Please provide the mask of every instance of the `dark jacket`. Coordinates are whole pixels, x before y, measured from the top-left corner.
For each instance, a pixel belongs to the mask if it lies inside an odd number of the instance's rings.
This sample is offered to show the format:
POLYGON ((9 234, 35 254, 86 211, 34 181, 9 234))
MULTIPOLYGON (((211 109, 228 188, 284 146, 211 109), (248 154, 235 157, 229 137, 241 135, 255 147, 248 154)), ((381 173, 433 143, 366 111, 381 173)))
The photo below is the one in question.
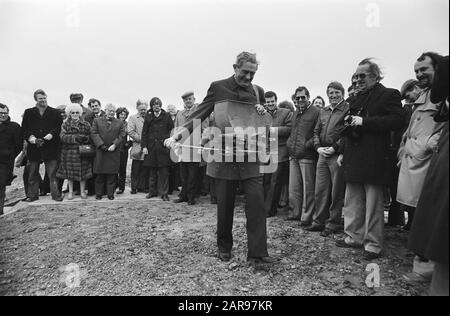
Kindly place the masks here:
POLYGON ((294 114, 292 120, 292 127, 291 134, 287 142, 288 151, 291 158, 317 160, 318 155, 314 147, 314 129, 318 121, 321 110, 314 106, 310 105, 302 114, 297 110, 294 114))
POLYGON ((291 132, 292 122, 293 113, 288 109, 278 108, 274 114, 272 115, 273 121, 272 127, 278 127, 278 162, 285 162, 289 160, 289 156, 287 146, 287 141, 289 137, 291 132))
POLYGON ((24 139, 28 142, 29 137, 33 135, 37 138, 42 138, 50 134, 54 137, 49 141, 45 141, 42 147, 38 148, 35 144, 28 143, 27 152, 27 157, 29 161, 37 161, 39 162, 49 160, 57 160, 59 155, 60 143, 60 138, 59 138, 62 122, 60 111, 48 106, 44 112, 45 113, 41 116, 37 107, 30 108, 26 110, 23 116, 22 127, 24 139))
POLYGON ((162 109, 159 117, 156 117, 153 112, 146 115, 142 132, 141 147, 143 148, 147 148, 149 154, 144 157, 144 165, 150 167, 168 167, 172 165, 170 157, 170 150, 164 146, 164 140, 170 137, 171 132, 174 128, 174 124, 169 114, 162 109))
POLYGON ((93 171, 97 174, 116 174, 119 172, 120 162, 120 145, 123 141, 126 135, 126 131, 125 126, 121 120, 114 118, 109 123, 107 117, 95 118, 91 130, 91 138, 97 148, 94 163, 93 171), (109 147, 113 144, 117 145, 115 151, 111 152, 106 152, 101 150, 102 145, 109 147))
POLYGON ((403 128, 404 124, 404 117, 405 113, 402 109, 400 92, 396 90, 387 88, 378 82, 371 90, 359 94, 355 97, 350 105, 350 113, 354 114, 359 113, 359 116, 363 117, 363 125, 355 128, 347 129, 345 134, 344 161, 344 181, 349 182, 362 183, 378 185, 389 185, 392 176, 392 170, 389 157, 390 135, 391 131, 399 130, 403 128))
MULTIPOLYGON (((184 125, 192 134, 194 118, 203 121, 209 117, 214 110, 216 103, 227 100, 245 102, 254 105, 258 102, 253 86, 246 87, 242 87, 237 84, 233 75, 227 79, 222 80, 211 83, 206 96, 202 103, 198 105, 195 111, 189 117, 189 121, 184 125)), ((241 180, 263 176, 260 172, 260 166, 258 163, 242 162, 213 162, 208 162, 207 170, 207 174, 214 178, 229 180, 241 180)), ((265 104, 264 91, 261 87, 257 87, 260 103, 265 104)), ((214 117, 214 126, 217 126, 216 117, 214 117)))
POLYGON ((341 101, 333 110, 330 106, 322 109, 319 120, 318 120, 314 130, 314 146, 316 150, 321 147, 333 147, 337 154, 339 149, 339 145, 341 138, 342 131, 344 130, 344 119, 347 114, 349 108, 349 104, 345 101, 341 101))
POLYGON ((10 185, 13 178, 14 161, 15 157, 19 154, 22 148, 23 143, 20 125, 7 119, 6 121, 0 124, 0 187, 10 185))

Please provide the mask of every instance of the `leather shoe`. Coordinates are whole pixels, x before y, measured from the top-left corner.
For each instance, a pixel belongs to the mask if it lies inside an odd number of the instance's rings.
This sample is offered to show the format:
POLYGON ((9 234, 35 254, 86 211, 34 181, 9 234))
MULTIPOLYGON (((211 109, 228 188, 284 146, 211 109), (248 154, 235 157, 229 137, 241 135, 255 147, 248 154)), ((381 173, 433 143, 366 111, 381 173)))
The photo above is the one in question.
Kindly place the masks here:
POLYGON ((131 192, 131 194, 137 194, 137 190, 136 189, 132 189, 131 192))
POLYGON ((63 197, 61 196, 53 198, 52 198, 54 201, 61 202, 63 201, 63 197))
POLYGON ((380 253, 369 252, 369 251, 364 250, 363 255, 363 259, 369 261, 376 259, 378 259, 380 257, 380 253))
POLYGON ((196 201, 194 200, 189 200, 188 203, 188 205, 195 205, 196 203, 196 201))
POLYGON ((179 198, 173 201, 175 203, 180 203, 187 202, 187 200, 182 198, 179 198))
POLYGON ((314 232, 321 232, 325 229, 323 228, 325 227, 318 225, 313 224, 307 227, 305 227, 306 232, 307 231, 314 232))
POLYGON ((164 195, 161 197, 163 201, 169 201, 170 200, 168 196, 169 195, 164 195))
POLYGON ((114 200, 115 199, 114 195, 110 195, 112 196, 108 196, 109 201, 110 200, 114 200))
POLYGON ((29 197, 27 198, 23 201, 28 202, 33 202, 37 200, 39 200, 39 198, 37 197, 32 197, 34 198, 29 197))
POLYGON ((268 256, 264 257, 249 257, 248 256, 247 261, 253 264, 272 264, 276 263, 280 261, 280 259, 268 256))
POLYGON ((300 227, 305 228, 311 226, 311 223, 306 222, 302 221, 301 223, 300 221, 300 227))
POLYGON ((117 194, 123 194, 124 192, 124 190, 120 189, 118 191, 117 189, 117 194))
POLYGON ((102 196, 100 195, 96 195, 96 200, 102 200, 102 196))
POLYGON ((219 251, 218 254, 218 258, 222 261, 230 261, 231 257, 231 252, 225 252, 219 251))
POLYGON ((354 244, 350 244, 346 243, 344 239, 339 239, 341 240, 337 240, 335 243, 336 246, 342 248, 362 248, 362 246, 360 245, 354 244))

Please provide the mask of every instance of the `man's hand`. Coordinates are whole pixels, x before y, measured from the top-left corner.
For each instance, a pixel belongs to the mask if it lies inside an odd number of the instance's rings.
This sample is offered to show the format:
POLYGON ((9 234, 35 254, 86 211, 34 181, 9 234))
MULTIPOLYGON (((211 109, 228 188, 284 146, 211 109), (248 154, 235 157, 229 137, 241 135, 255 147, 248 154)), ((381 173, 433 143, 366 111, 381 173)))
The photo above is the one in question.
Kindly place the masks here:
POLYGON ((351 126, 362 126, 363 122, 363 118, 359 116, 352 116, 352 119, 351 126))
POLYGON ((341 154, 338 156, 337 163, 339 167, 342 167, 344 158, 343 154, 341 154))
POLYGON ((266 113, 266 110, 264 106, 260 104, 256 104, 255 107, 259 115, 262 115, 266 113))
POLYGON ((103 144, 103 145, 99 147, 99 149, 105 152, 108 152, 108 147, 105 147, 107 146, 103 144))
POLYGON ((37 138, 33 135, 31 135, 28 140, 29 143, 35 145, 33 144, 37 144, 36 143, 37 138))
POLYGON ((142 154, 144 155, 148 155, 148 149, 146 148, 142 148, 142 154))
POLYGON ((114 145, 113 143, 108 149, 109 152, 111 152, 115 151, 116 147, 115 143, 114 145))
POLYGON ((164 146, 170 149, 174 149, 175 146, 177 142, 174 137, 169 137, 171 138, 167 138, 164 142, 164 146))
POLYGON ((47 141, 51 141, 53 139, 53 135, 52 134, 48 134, 44 137, 42 138, 47 141))

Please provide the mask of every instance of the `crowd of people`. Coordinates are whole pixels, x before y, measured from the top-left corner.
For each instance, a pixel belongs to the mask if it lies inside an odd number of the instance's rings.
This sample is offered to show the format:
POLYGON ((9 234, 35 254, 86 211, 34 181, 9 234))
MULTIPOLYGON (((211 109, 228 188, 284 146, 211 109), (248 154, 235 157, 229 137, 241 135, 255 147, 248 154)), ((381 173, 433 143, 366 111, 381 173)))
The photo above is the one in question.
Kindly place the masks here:
POLYGON ((131 174, 131 194, 145 192, 147 198, 158 197, 169 202, 169 195, 180 187, 180 193, 174 203, 196 204, 200 195, 210 194, 212 204, 217 204, 218 214, 217 242, 219 260, 230 261, 233 242, 232 229, 235 195, 245 193, 248 242, 248 260, 254 263, 277 263, 277 259, 269 256, 267 248, 266 218, 275 216, 283 210, 289 212, 285 220, 296 221, 306 230, 327 237, 343 232, 345 237, 336 240, 336 247, 360 248, 364 259, 371 261, 380 257, 384 248, 384 225, 401 226, 410 232, 409 248, 417 255, 416 260, 429 266, 432 272, 431 294, 448 294, 448 58, 432 52, 423 53, 414 63, 416 78, 407 80, 399 90, 385 87, 382 83, 383 75, 379 66, 371 58, 359 62, 347 90, 341 82, 333 81, 325 89, 329 104, 320 95, 312 100, 307 86, 296 87, 291 101, 278 102, 277 93, 251 84, 259 65, 254 54, 243 52, 237 56, 232 77, 212 83, 202 104, 196 103, 194 92, 183 93, 184 110, 179 111, 171 104, 164 110, 161 98, 155 97, 149 101, 141 100, 136 101, 136 114, 130 116, 126 108, 108 104, 102 108, 101 102, 93 98, 84 107, 82 93, 70 94, 70 106, 48 107, 46 94, 42 89, 34 92, 35 106, 25 111, 21 126, 9 120, 9 107, 0 103, 0 208, 2 212, 6 186, 13 180, 14 160, 18 154, 21 160, 15 163, 25 167, 24 185, 28 202, 36 201, 47 190, 55 201, 72 200, 78 193, 83 200, 90 194, 101 200, 106 195, 109 200, 124 192, 128 157, 132 159, 131 174), (169 153, 181 139, 176 128, 185 128, 192 133, 194 119, 201 119, 201 131, 215 125, 214 106, 223 99, 254 103, 258 114, 269 114, 278 136, 278 167, 274 173, 260 174, 257 163, 192 161, 192 151, 175 161, 169 153), (45 163, 46 181, 39 176, 39 166, 45 163), (67 195, 62 195, 64 180, 68 183, 67 195), (387 223, 383 215, 386 209, 389 213, 387 223))

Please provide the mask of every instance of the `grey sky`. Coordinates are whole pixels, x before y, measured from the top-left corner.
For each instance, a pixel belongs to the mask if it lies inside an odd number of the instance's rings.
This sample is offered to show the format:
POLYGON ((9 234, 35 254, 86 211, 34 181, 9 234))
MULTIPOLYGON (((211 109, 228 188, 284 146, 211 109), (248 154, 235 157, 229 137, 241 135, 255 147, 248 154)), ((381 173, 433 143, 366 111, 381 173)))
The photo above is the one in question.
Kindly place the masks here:
POLYGON ((181 93, 193 89, 199 102, 203 99, 211 81, 226 78, 233 73, 232 65, 236 55, 244 50, 256 53, 261 65, 253 81, 267 90, 274 90, 282 101, 289 98, 297 86, 304 85, 310 88, 312 96, 321 95, 326 98, 325 89, 330 80, 338 80, 347 87, 358 62, 366 57, 375 57, 385 72, 384 85, 398 89, 406 79, 414 77, 413 64, 421 52, 430 50, 445 54, 449 52, 449 0, 318 0, 314 1, 296 0, 178 0, 150 1, 108 0, 18 1, 0 0, 0 102, 10 105, 13 119, 19 121, 24 108, 35 105, 31 94, 40 87, 47 92, 50 105, 69 104, 69 93, 82 92, 86 98, 97 97, 104 104, 108 102, 127 107, 133 112, 137 98, 161 97, 164 107, 170 103, 182 108, 181 93))

